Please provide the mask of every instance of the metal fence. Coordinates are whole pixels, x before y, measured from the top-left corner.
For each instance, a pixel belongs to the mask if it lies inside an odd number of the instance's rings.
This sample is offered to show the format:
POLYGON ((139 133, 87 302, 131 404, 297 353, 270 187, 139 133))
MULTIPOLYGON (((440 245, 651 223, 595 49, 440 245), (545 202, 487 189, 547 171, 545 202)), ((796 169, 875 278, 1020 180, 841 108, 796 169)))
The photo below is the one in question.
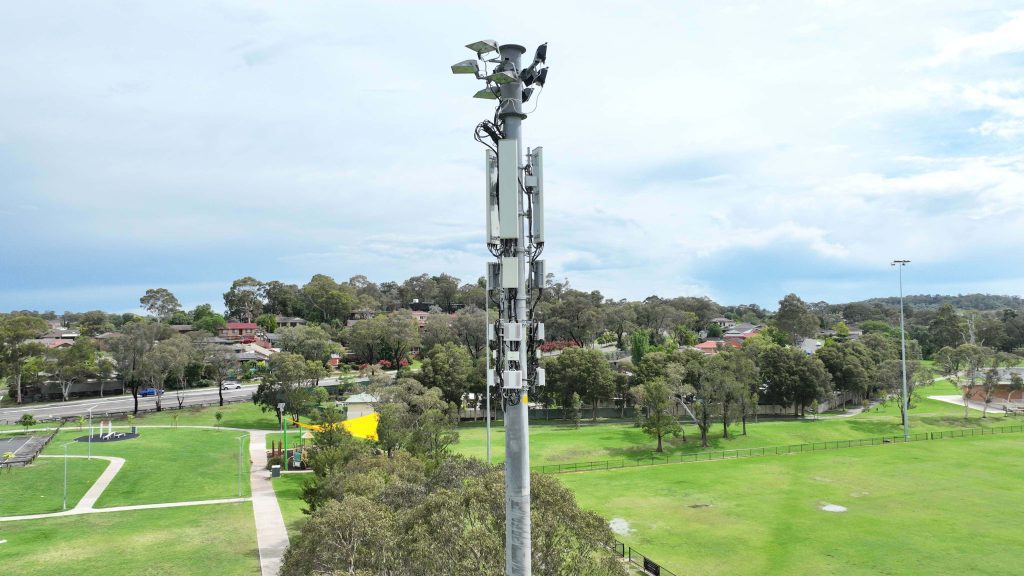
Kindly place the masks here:
POLYGON ((631 547, 617 540, 612 544, 612 549, 615 554, 620 557, 627 560, 632 565, 640 569, 646 574, 653 576, 677 576, 677 574, 661 565, 655 561, 631 547))
POLYGON ((898 443, 936 440, 951 438, 1024 432, 1024 425, 983 428, 970 428, 943 431, 915 433, 905 439, 902 435, 846 440, 841 440, 756 448, 698 452, 665 456, 653 456, 635 459, 608 460, 534 466, 531 470, 543 473, 553 474, 594 471, 677 463, 722 460, 779 455, 898 443))

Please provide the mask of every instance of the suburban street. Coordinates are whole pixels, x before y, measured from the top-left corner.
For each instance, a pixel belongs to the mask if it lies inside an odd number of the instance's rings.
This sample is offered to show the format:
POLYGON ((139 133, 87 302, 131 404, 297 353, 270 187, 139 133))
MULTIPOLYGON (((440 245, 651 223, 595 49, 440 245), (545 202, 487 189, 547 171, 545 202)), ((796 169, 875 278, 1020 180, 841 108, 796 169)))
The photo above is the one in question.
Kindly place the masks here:
MULTIPOLYGON (((58 402, 36 403, 0 409, 0 423, 13 423, 20 418, 23 413, 30 413, 38 420, 49 419, 65 416, 87 415, 90 407, 94 406, 93 417, 102 416, 107 413, 129 411, 135 406, 130 392, 122 395, 71 400, 66 402, 58 402)), ((192 390, 184 392, 184 406, 212 403, 218 401, 218 391, 216 387, 192 390)), ((225 400, 242 398, 249 399, 258 385, 248 384, 239 389, 223 390, 225 400)), ((166 390, 163 397, 163 407, 178 406, 175 391, 166 390)), ((139 410, 155 408, 155 397, 139 397, 139 410)))

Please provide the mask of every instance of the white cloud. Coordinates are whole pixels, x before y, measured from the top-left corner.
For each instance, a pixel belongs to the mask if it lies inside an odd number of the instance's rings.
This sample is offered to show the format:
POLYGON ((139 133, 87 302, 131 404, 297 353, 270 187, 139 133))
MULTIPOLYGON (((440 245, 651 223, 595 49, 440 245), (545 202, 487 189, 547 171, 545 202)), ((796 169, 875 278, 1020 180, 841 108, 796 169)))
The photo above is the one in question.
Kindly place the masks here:
POLYGON ((1024 12, 1013 12, 1007 21, 993 30, 977 33, 958 36, 944 42, 937 54, 928 61, 933 66, 937 66, 955 62, 970 58, 990 58, 997 55, 1020 52, 1024 51, 1024 12))

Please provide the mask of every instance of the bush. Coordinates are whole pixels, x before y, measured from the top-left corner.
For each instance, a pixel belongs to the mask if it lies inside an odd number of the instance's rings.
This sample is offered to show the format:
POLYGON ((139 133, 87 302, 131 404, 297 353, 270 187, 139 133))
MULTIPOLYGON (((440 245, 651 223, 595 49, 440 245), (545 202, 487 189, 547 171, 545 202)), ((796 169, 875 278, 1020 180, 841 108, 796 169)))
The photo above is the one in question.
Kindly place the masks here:
POLYGON ((283 456, 273 456, 269 457, 267 462, 266 469, 271 469, 275 465, 281 466, 283 470, 284 464, 284 460, 283 456))

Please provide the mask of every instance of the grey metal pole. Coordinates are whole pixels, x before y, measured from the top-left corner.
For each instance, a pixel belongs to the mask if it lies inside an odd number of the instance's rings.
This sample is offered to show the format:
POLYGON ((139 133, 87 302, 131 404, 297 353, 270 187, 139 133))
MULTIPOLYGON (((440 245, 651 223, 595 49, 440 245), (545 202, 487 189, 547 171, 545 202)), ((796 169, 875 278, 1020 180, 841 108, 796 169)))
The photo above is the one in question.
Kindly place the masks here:
POLYGON ((242 495, 242 469, 243 443, 242 441, 245 436, 240 436, 236 438, 239 442, 239 448, 238 471, 238 497, 240 498, 242 495))
POLYGON ((485 284, 485 323, 484 330, 485 340, 487 344, 485 348, 485 359, 486 365, 485 377, 486 417, 485 421, 486 435, 486 463, 491 466, 491 413, 490 402, 492 379, 489 375, 491 368, 491 354, 489 332, 490 323, 489 314, 490 291, 489 284, 485 284))
POLYGON ((64 444, 64 482, 63 499, 63 503, 62 510, 67 510, 67 483, 68 471, 67 464, 68 460, 67 453, 67 444, 64 444))
MULTIPOLYGON (((532 572, 531 517, 531 502, 529 468, 528 394, 525 386, 513 393, 520 395, 517 403, 505 406, 505 424, 506 536, 506 576, 530 576, 532 572)), ((504 123, 504 139, 517 141, 517 171, 522 167, 522 154, 521 123, 526 117, 522 112, 522 82, 504 83, 500 88, 503 107, 499 114, 504 123)), ((521 192, 518 196, 518 239, 516 249, 518 264, 518 281, 514 310, 507 309, 507 322, 527 322, 526 253, 524 226, 525 208, 521 192)), ((507 43, 498 49, 502 60, 509 59, 517 71, 521 69, 521 57, 526 51, 524 47, 507 43)), ((519 346, 519 369, 525 371, 528 364, 528 331, 523 329, 519 346)))
POLYGON ((896 260, 893 265, 898 265, 899 271, 900 312, 901 353, 902 369, 902 383, 903 397, 902 401, 903 423, 904 436, 905 440, 909 440, 908 410, 909 406, 906 357, 905 331, 904 318, 904 301, 902 283, 902 269, 910 260, 896 260))
POLYGON ((92 416, 92 411, 97 405, 88 408, 89 416, 89 426, 90 432, 89 430, 88 447, 88 459, 91 460, 91 441, 93 433, 92 416))

